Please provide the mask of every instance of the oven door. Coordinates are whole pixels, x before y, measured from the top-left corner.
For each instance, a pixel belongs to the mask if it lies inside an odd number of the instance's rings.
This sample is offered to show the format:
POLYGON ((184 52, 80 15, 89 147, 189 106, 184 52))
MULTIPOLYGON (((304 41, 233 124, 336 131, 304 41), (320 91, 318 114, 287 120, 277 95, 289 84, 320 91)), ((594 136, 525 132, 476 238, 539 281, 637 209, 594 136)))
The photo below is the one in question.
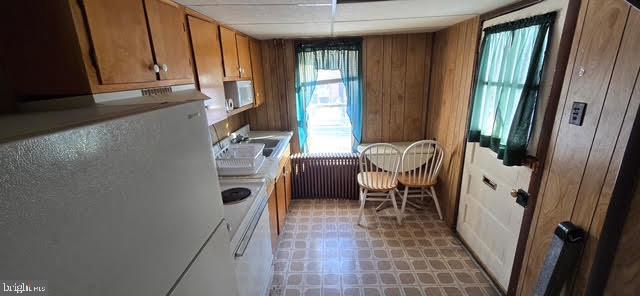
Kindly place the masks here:
POLYGON ((239 296, 247 296, 266 295, 270 281, 273 275, 273 265, 272 267, 273 256, 271 246, 271 236, 269 224, 269 212, 267 206, 268 198, 262 196, 260 205, 258 208, 234 253, 236 266, 235 270, 238 281, 239 296))

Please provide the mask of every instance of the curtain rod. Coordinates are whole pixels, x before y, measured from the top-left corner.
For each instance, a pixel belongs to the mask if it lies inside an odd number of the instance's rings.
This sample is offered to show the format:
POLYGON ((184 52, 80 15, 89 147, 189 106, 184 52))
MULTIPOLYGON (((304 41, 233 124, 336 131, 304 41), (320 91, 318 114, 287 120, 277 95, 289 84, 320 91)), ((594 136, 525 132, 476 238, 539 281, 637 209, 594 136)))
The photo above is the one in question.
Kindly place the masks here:
POLYGON ((362 42, 362 37, 357 37, 353 38, 349 38, 329 39, 306 41, 297 41, 296 48, 302 49, 307 48, 319 48, 323 47, 346 46, 361 46, 362 42))
POLYGON ((487 34, 515 30, 530 26, 546 23, 553 23, 555 20, 557 12, 553 10, 552 12, 525 18, 505 23, 498 24, 490 27, 484 28, 483 31, 487 34))

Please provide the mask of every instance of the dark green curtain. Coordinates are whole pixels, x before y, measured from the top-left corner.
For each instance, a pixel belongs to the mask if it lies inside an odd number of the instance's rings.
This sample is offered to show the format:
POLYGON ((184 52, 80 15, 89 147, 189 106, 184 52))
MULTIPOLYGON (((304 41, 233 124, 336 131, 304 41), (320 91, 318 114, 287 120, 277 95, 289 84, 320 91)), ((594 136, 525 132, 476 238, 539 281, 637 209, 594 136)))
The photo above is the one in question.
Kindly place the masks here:
POLYGON ((537 108, 540 83, 549 37, 556 13, 552 12, 547 14, 485 28, 481 48, 480 60, 473 100, 469 136, 469 142, 479 142, 480 146, 489 148, 496 152, 498 159, 503 159, 503 164, 508 166, 521 165, 526 157, 528 144, 531 136, 537 108))
POLYGON ((362 75, 362 42, 360 38, 348 39, 306 42, 302 42, 296 45, 296 57, 297 61, 296 76, 296 110, 301 150, 307 152, 307 122, 306 109, 313 95, 316 84, 318 70, 340 70, 347 97, 347 111, 352 127, 352 134, 354 141, 354 149, 362 140, 362 103, 363 97, 362 92, 363 88, 362 75))

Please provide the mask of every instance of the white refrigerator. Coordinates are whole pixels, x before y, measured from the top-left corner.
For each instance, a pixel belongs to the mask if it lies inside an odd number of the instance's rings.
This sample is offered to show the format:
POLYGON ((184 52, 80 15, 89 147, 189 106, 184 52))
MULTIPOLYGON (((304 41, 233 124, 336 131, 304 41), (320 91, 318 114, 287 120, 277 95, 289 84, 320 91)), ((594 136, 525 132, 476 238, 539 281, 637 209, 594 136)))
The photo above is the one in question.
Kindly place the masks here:
POLYGON ((88 115, 104 115, 115 107, 104 107, 102 111, 93 110, 45 113, 14 118, 8 121, 40 124, 51 123, 46 133, 25 138, 0 136, 0 279, 47 281, 49 295, 237 295, 237 289, 215 163, 211 151, 211 140, 202 101, 181 104, 169 104, 162 108, 125 108, 124 116, 99 122, 83 121, 88 115))

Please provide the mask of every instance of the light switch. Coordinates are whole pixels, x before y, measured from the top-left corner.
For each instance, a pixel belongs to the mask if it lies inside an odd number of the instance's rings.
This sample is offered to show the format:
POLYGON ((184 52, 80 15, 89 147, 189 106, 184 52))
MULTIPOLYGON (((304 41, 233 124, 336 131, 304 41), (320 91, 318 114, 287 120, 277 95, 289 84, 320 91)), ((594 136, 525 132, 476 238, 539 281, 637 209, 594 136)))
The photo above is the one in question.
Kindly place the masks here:
POLYGON ((586 110, 587 104, 583 102, 573 102, 570 117, 569 124, 577 125, 578 126, 582 126, 584 117, 586 110))

